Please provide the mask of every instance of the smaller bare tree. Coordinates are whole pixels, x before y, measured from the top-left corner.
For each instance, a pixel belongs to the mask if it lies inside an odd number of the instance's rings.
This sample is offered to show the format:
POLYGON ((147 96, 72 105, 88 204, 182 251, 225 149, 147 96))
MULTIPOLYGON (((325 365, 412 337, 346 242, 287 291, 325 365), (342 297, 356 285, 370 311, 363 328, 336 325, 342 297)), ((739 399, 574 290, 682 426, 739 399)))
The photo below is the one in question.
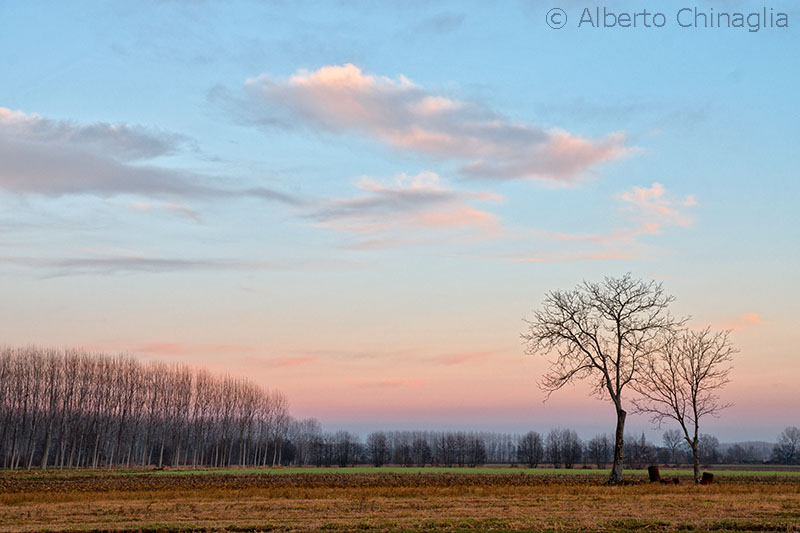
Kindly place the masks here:
POLYGON ((643 367, 640 379, 632 386, 641 396, 633 401, 636 411, 651 414, 651 421, 660 425, 666 418, 677 421, 692 452, 695 480, 699 481, 700 443, 699 427, 701 418, 707 415, 715 416, 729 404, 721 404, 717 391, 727 383, 733 354, 737 353, 730 340, 730 331, 712 331, 710 327, 700 331, 683 330, 670 338, 662 350, 652 353, 647 359, 643 367))

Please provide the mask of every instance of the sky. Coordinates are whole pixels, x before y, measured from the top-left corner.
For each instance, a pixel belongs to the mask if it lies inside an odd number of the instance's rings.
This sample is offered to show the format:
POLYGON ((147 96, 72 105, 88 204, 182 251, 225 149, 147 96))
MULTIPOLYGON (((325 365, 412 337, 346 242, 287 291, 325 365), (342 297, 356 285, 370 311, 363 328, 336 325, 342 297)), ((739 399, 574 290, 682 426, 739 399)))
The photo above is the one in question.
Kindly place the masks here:
MULTIPOLYGON (((574 1, 54 2, 0 2, 0 342, 9 345, 73 346, 209 368, 286 392, 295 417, 317 417, 329 429, 472 429, 517 432, 570 426, 586 437, 614 430, 613 405, 590 397, 585 383, 546 396, 537 385, 548 368, 548 357, 525 355, 519 333, 547 292, 626 273, 659 283, 676 298, 671 310, 697 328, 731 329, 738 352, 723 400, 734 404, 700 429, 726 440, 774 440, 787 425, 800 425, 799 249, 800 87, 800 12, 793 2, 609 2, 605 5, 574 1), (605 26, 623 13, 643 13, 663 13, 663 26, 605 26), (744 27, 735 27, 735 12, 744 14, 744 27)), ((659 435, 645 416, 630 416, 629 431, 659 435)))

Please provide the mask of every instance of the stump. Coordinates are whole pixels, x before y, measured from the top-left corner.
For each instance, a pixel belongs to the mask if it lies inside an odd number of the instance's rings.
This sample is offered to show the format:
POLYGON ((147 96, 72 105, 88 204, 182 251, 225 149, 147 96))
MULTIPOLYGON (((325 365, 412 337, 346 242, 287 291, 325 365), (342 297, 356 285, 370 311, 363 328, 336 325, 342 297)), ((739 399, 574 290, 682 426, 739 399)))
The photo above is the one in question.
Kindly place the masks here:
POLYGON ((672 483, 676 485, 680 483, 680 481, 679 477, 674 477, 673 476, 672 483))
POLYGON ((649 479, 651 483, 658 482, 660 481, 660 474, 658 466, 654 465, 648 467, 648 469, 649 479))
POLYGON ((707 472, 703 472, 702 475, 701 481, 700 483, 704 485, 708 485, 713 483, 714 476, 713 473, 707 472))

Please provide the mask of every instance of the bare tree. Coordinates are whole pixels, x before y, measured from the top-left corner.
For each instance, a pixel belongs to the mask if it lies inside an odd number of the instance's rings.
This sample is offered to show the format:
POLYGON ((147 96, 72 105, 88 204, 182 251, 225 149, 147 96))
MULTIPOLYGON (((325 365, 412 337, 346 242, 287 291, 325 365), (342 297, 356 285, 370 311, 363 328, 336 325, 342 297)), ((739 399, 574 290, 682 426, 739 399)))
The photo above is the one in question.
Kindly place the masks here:
POLYGON ((579 462, 582 456, 583 444, 574 430, 567 430, 562 430, 561 437, 562 455, 565 468, 572 469, 577 462, 579 462))
POLYGON ((598 469, 606 468, 607 463, 611 460, 612 454, 612 448, 611 439, 605 434, 594 436, 587 444, 585 449, 589 459, 594 462, 598 469))
POLYGON ((414 436, 411 446, 411 453, 414 463, 419 467, 423 467, 431 461, 432 455, 431 447, 427 440, 421 435, 414 436))
POLYGON ((700 331, 682 330, 673 335, 658 352, 651 354, 642 367, 641 378, 634 386, 641 397, 633 400, 637 410, 651 415, 651 421, 660 425, 666 418, 677 421, 692 452, 695 479, 699 481, 700 445, 699 427, 701 418, 707 415, 715 416, 728 405, 721 403, 717 394, 719 389, 728 383, 732 357, 737 351, 732 345, 729 331, 714 332, 709 327, 700 331))
POLYGON ((719 454, 720 443, 718 438, 712 435, 706 434, 701 434, 699 437, 699 461, 703 464, 712 464, 720 462, 720 452, 719 454))
POLYGON ((671 462, 677 467, 678 465, 678 457, 680 446, 684 438, 680 431, 676 429, 671 429, 663 432, 662 439, 665 447, 668 451, 671 462))
POLYGON ((617 484, 622 478, 625 422, 627 414, 623 400, 623 394, 627 386, 636 380, 643 362, 662 345, 667 334, 683 323, 670 315, 668 307, 675 297, 665 294, 661 285, 632 278, 629 273, 620 278, 606 277, 602 283, 584 282, 572 290, 550 292, 546 296, 541 309, 535 311, 532 319, 526 321, 529 330, 521 335, 528 354, 554 354, 550 369, 539 386, 549 394, 578 379, 591 379, 597 396, 608 399, 613 405, 616 415, 616 426, 613 465, 608 483, 617 484))
POLYGON ((544 450, 543 440, 539 432, 531 431, 520 437, 517 448, 517 457, 519 461, 526 464, 531 468, 536 468, 543 459, 544 450))
POLYGON ((387 438, 385 432, 374 432, 367 436, 366 444, 368 454, 372 463, 376 467, 383 466, 387 461, 389 457, 389 451, 387 438))
POLYGON ((544 452, 547 462, 551 464, 553 468, 560 469, 563 459, 563 454, 562 433, 560 428, 556 428, 549 431, 545 438, 544 452))
POLYGON ((776 444, 773 449, 772 456, 772 460, 781 464, 791 465, 800 462, 800 429, 794 426, 789 426, 781 434, 776 444))
POLYGON ((322 432, 322 428, 320 423, 317 419, 311 418, 293 421, 290 428, 290 437, 296 448, 296 460, 298 465, 302 466, 306 466, 312 462, 312 449, 314 441, 318 439, 322 432))
POLYGON ((46 397, 46 403, 43 407, 44 423, 45 429, 44 446, 40 464, 42 471, 47 468, 54 428, 58 411, 58 406, 61 390, 61 382, 60 377, 64 365, 60 354, 51 350, 44 362, 45 369, 44 374, 46 397))
POLYGON ((487 460, 487 455, 485 443, 483 437, 478 434, 472 433, 467 435, 466 456, 466 462, 468 466, 473 467, 485 464, 487 460))
POLYGON ((338 431, 334 436, 335 447, 334 450, 336 461, 339 467, 347 467, 355 464, 357 460, 359 440, 358 437, 346 431, 338 431))
POLYGON ((637 438, 632 435, 627 436, 625 440, 625 461, 627 466, 632 469, 637 470, 653 464, 656 456, 655 449, 651 444, 647 442, 645 435, 642 432, 641 437, 637 438))

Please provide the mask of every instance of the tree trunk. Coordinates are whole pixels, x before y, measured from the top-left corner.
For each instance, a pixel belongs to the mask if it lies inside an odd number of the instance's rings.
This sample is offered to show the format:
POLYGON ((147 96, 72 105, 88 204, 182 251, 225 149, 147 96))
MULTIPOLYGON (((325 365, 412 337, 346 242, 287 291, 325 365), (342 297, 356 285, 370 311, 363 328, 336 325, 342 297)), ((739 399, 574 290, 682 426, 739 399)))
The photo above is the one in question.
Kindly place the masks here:
POLYGON ((42 470, 46 470, 48 462, 49 453, 51 444, 52 428, 52 419, 48 427, 46 433, 45 441, 42 458, 41 465, 40 465, 42 470))
POLYGON ((615 442, 613 463, 608 483, 612 485, 618 484, 622 481, 624 452, 624 428, 627 412, 618 407, 617 410, 617 420, 615 436, 615 442))
POLYGON ((181 447, 182 437, 181 433, 178 433, 175 442, 175 449, 173 463, 173 467, 177 469, 179 466, 180 461, 181 447))
POLYGON ((694 477, 695 483, 700 483, 699 453, 699 448, 698 443, 695 439, 695 442, 691 443, 692 450, 693 454, 693 461, 694 477))

